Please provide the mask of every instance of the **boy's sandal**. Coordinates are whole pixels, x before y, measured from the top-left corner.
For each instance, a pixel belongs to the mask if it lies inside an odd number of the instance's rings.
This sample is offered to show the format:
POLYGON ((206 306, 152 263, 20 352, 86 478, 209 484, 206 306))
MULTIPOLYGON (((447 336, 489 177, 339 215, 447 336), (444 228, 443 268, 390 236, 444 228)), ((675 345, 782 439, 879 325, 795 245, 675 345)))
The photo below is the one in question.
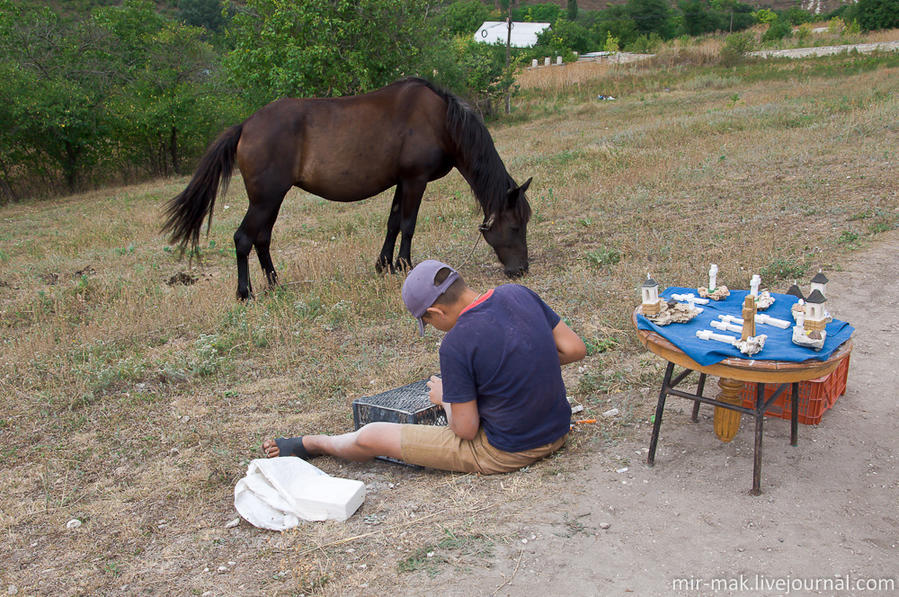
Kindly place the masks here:
POLYGON ((289 438, 276 438, 275 441, 279 449, 279 456, 295 456, 307 460, 314 457, 314 455, 310 454, 305 448, 302 442, 302 436, 289 438))

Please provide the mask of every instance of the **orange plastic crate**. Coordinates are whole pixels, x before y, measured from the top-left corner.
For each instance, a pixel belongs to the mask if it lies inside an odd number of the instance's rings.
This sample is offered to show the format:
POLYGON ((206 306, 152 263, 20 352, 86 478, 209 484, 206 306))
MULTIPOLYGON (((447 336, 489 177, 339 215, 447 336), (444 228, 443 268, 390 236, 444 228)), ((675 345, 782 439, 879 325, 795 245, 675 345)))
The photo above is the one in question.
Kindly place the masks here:
MULTIPOLYGON (((845 394, 849 364, 848 356, 840 362, 835 370, 828 375, 812 380, 799 383, 799 403, 798 422, 807 425, 816 425, 820 422, 825 411, 831 408, 839 396, 845 394)), ((765 412, 766 415, 790 420, 792 412, 791 405, 791 388, 787 387, 778 397, 765 412)), ((752 382, 746 382, 741 393, 743 407, 754 408, 757 391, 757 384, 752 382)), ((765 384, 765 400, 769 399, 779 386, 775 384, 765 384)))

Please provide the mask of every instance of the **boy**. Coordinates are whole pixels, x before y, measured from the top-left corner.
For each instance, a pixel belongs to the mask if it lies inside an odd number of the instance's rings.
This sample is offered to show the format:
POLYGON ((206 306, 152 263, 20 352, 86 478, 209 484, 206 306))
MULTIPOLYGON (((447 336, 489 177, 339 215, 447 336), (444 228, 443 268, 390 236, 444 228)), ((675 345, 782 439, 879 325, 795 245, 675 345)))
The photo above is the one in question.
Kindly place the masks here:
POLYGON ((564 444, 569 429, 571 410, 567 401, 560 366, 584 358, 586 351, 583 341, 532 291, 520 285, 503 285, 480 295, 467 286, 456 270, 439 261, 427 260, 414 267, 403 284, 402 296, 407 309, 417 318, 421 336, 427 323, 446 333, 439 350, 441 377, 433 376, 428 383, 430 401, 444 407, 449 426, 410 425, 382 422, 371 423, 354 432, 335 436, 316 435, 268 440, 262 446, 268 457, 293 455, 304 458, 324 454, 361 462, 377 456, 389 456, 414 464, 445 470, 491 474, 515 471, 553 453, 564 444))

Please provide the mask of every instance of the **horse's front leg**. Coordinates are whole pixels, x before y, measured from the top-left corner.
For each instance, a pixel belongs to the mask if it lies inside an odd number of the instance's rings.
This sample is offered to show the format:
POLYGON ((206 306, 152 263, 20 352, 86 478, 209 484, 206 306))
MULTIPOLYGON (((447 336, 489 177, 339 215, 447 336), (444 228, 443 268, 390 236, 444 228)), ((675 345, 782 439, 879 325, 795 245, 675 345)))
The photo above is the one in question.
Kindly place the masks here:
POLYGON ((400 231, 401 212, 401 199, 403 182, 399 182, 396 187, 387 223, 387 230, 384 243, 376 265, 376 270, 380 273, 388 272, 395 273, 394 267, 392 262, 396 239, 400 231))
POLYGON ((398 270, 406 270, 412 267, 411 251, 412 241, 415 230, 418 213, 427 182, 423 181, 414 181, 403 184, 403 196, 400 209, 401 215, 400 223, 401 239, 400 247, 395 266, 398 270))

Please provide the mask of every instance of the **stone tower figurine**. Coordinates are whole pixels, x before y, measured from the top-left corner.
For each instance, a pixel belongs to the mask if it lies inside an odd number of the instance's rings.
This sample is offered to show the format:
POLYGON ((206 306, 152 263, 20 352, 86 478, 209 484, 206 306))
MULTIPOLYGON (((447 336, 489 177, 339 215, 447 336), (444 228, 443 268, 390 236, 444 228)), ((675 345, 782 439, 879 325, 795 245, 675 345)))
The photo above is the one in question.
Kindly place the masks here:
POLYGON ((756 337, 755 322, 756 306, 754 297, 751 295, 747 295, 744 300, 744 304, 742 310, 742 315, 743 323, 741 336, 741 340, 746 341, 749 337, 756 337))
POLYGON ((824 309, 825 296, 817 288, 806 298, 804 329, 809 332, 825 330, 827 315, 824 309))

